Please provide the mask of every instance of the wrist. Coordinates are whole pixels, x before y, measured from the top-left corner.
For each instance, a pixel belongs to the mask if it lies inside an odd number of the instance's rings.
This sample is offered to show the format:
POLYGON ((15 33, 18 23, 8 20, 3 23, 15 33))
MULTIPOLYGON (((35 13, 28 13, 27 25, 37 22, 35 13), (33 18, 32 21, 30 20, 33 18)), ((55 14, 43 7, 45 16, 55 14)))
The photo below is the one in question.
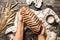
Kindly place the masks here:
POLYGON ((44 34, 39 34, 41 35, 37 35, 39 36, 37 37, 44 36, 44 34))

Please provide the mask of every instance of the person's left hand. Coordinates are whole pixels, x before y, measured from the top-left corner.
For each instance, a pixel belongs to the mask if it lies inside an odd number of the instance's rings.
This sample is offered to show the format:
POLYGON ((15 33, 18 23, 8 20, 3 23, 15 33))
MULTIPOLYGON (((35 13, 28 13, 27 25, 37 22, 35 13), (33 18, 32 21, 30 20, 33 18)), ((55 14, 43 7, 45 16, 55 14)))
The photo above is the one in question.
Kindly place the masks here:
POLYGON ((18 21, 24 22, 23 21, 23 19, 21 13, 21 9, 18 14, 18 21))

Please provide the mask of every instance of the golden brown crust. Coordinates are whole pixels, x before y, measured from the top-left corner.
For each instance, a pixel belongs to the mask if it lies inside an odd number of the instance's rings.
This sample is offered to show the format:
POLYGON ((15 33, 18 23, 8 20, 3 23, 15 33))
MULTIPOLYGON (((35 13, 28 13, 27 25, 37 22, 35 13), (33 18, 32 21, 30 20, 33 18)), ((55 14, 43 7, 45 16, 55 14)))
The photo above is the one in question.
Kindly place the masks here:
POLYGON ((40 29, 42 23, 39 19, 35 14, 35 13, 30 10, 29 8, 24 6, 24 8, 23 6, 20 10, 22 11, 20 13, 22 14, 24 22, 28 25, 26 26, 30 26, 27 28, 31 29, 34 33, 36 33, 40 31, 40 29))

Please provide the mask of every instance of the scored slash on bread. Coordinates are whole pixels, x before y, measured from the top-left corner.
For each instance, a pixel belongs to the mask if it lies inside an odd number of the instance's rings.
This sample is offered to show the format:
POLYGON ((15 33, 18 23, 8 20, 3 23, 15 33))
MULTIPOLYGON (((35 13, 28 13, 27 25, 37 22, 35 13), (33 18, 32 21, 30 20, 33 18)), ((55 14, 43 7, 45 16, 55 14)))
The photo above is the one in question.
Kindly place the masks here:
POLYGON ((21 14, 23 18, 23 20, 27 25, 29 29, 33 31, 33 33, 38 33, 40 31, 42 22, 41 22, 37 16, 36 14, 35 16, 35 13, 31 11, 28 7, 25 6, 21 8, 20 11, 21 14))

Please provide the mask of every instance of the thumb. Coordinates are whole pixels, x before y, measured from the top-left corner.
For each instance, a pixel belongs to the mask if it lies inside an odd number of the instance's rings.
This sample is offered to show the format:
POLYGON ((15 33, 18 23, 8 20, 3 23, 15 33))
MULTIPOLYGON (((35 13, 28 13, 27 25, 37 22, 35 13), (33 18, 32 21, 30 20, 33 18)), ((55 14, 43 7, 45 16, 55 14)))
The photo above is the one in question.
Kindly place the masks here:
POLYGON ((44 34, 45 30, 45 27, 42 23, 42 29, 41 34, 44 34))
POLYGON ((22 21, 22 18, 21 11, 19 11, 18 16, 18 20, 21 21, 22 21))

